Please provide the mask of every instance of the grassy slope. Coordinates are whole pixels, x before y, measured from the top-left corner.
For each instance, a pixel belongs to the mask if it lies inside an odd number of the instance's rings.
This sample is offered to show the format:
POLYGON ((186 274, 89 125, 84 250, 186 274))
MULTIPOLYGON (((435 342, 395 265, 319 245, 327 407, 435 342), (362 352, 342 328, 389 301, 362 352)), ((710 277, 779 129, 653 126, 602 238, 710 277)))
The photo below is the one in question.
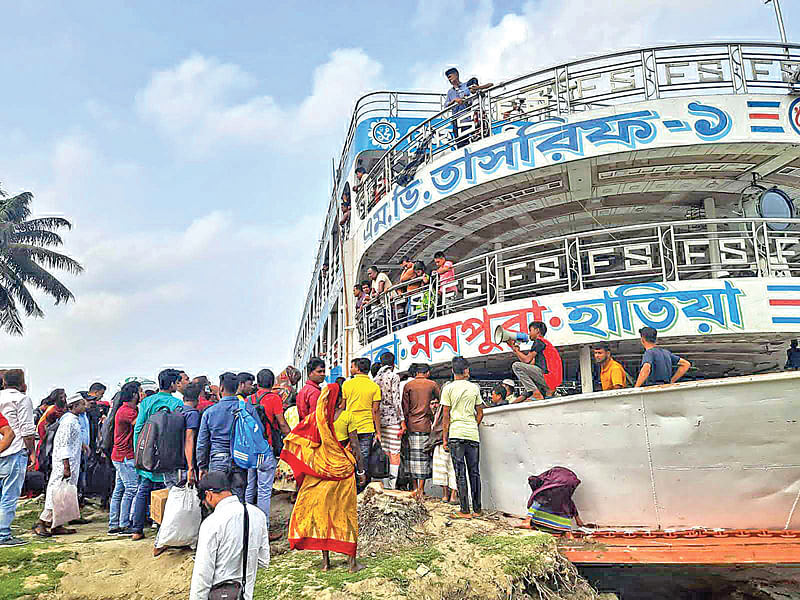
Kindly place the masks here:
POLYGON ((57 569, 58 565, 77 556, 76 552, 68 551, 57 551, 53 545, 45 543, 30 543, 25 546, 0 549, 0 600, 12 600, 25 596, 35 596, 42 593, 54 590, 64 573, 57 569), (37 578, 29 582, 29 586, 25 587, 26 579, 33 576, 37 578))

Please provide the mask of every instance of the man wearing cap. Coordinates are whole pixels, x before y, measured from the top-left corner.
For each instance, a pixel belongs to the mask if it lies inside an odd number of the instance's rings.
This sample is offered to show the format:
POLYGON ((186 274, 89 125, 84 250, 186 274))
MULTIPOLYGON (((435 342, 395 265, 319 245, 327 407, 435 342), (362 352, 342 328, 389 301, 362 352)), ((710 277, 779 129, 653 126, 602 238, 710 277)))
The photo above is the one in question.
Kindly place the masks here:
POLYGON ((34 533, 41 537, 48 537, 52 535, 76 533, 74 529, 69 529, 61 525, 50 529, 53 519, 53 496, 57 488, 64 479, 77 488, 81 465, 82 434, 78 416, 85 411, 85 400, 79 392, 67 399, 67 411, 60 420, 58 429, 54 437, 52 455, 52 468, 45 498, 45 505, 38 522, 33 529, 34 533))
MULTIPOLYGON (((246 557, 244 600, 252 600, 254 585, 258 568, 268 568, 270 559, 267 520, 263 512, 254 505, 241 503, 232 492, 230 479, 226 472, 213 471, 202 477, 197 486, 197 493, 202 503, 213 512, 204 520, 200 528, 191 582, 190 600, 207 600, 212 589, 218 585, 242 581, 242 555, 244 551, 244 510, 248 511, 248 545, 246 557)), ((238 598, 237 593, 230 598, 238 598)))
POLYGON ((657 345, 657 331, 651 327, 644 327, 639 330, 641 344, 646 349, 642 359, 641 368, 635 386, 640 387, 674 383, 681 379, 691 366, 688 361, 657 345))
POLYGON ((626 388, 627 383, 627 375, 624 369, 620 363, 613 359, 611 354, 610 345, 606 342, 599 342, 592 345, 592 350, 595 362, 600 366, 600 380, 603 391, 626 388))
POLYGON ((501 383, 507 390, 506 398, 511 399, 515 398, 516 394, 515 392, 516 384, 513 379, 504 379, 501 383))

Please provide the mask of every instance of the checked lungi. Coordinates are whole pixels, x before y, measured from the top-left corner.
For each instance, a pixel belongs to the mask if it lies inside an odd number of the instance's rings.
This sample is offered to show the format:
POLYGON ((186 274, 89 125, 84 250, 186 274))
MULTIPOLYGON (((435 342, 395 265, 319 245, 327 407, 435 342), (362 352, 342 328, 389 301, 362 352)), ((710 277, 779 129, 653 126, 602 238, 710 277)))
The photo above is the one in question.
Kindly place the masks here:
POLYGON ((381 425, 381 448, 388 454, 400 455, 401 450, 401 427, 399 423, 395 425, 381 425))
POLYGON ((420 432, 411 432, 408 434, 409 448, 409 453, 408 470, 411 477, 417 480, 431 479, 432 473, 431 455, 423 449, 428 441, 429 434, 420 432))

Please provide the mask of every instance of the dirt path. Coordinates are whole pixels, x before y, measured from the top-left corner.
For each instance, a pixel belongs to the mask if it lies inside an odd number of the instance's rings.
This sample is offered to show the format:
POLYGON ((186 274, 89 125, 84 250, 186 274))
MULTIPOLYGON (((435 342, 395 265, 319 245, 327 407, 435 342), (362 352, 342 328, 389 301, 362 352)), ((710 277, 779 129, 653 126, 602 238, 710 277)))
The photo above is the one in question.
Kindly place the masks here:
MULTIPOLYGON (((586 600, 599 598, 556 551, 553 538, 545 534, 514 530, 504 518, 489 514, 479 519, 461 521, 452 519, 453 507, 431 500, 421 507, 406 496, 377 492, 363 494, 359 509, 364 537, 360 545, 360 561, 367 567, 360 573, 350 574, 344 567, 344 557, 334 556, 332 572, 319 572, 320 553, 289 551, 286 539, 271 545, 272 561, 269 569, 259 571, 255 597, 282 600, 398 600, 409 598, 424 600, 502 600, 525 597, 524 591, 536 594, 536 586, 541 586, 552 600, 586 600), (391 534, 374 524, 392 522, 391 534)), ((151 555, 156 530, 146 530, 147 539, 138 541, 107 535, 107 513, 93 512, 91 524, 78 527, 79 533, 33 544, 35 555, 61 551, 66 559, 54 568, 64 573, 55 590, 37 596, 49 600, 156 600, 188 597, 193 564, 190 549, 171 549, 156 558, 151 555)), ((284 530, 292 509, 285 493, 273 497, 271 524, 284 530)))

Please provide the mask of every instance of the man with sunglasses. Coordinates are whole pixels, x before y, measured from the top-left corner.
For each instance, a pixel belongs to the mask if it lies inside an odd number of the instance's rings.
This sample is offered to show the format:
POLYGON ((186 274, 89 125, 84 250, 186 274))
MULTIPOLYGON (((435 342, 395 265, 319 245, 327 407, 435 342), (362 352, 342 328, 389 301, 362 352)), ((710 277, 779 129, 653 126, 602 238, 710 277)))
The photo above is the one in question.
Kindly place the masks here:
MULTIPOLYGON (((241 503, 232 492, 231 483, 227 473, 220 471, 211 471, 197 483, 197 492, 201 502, 212 513, 201 523, 191 582, 190 600, 204 600, 222 596, 223 589, 241 586, 243 571, 245 515, 247 509, 247 541, 244 600, 252 600, 254 585, 258 568, 268 568, 270 559, 270 552, 266 516, 257 506, 241 503)), ((238 598, 238 592, 228 597, 238 598)))

